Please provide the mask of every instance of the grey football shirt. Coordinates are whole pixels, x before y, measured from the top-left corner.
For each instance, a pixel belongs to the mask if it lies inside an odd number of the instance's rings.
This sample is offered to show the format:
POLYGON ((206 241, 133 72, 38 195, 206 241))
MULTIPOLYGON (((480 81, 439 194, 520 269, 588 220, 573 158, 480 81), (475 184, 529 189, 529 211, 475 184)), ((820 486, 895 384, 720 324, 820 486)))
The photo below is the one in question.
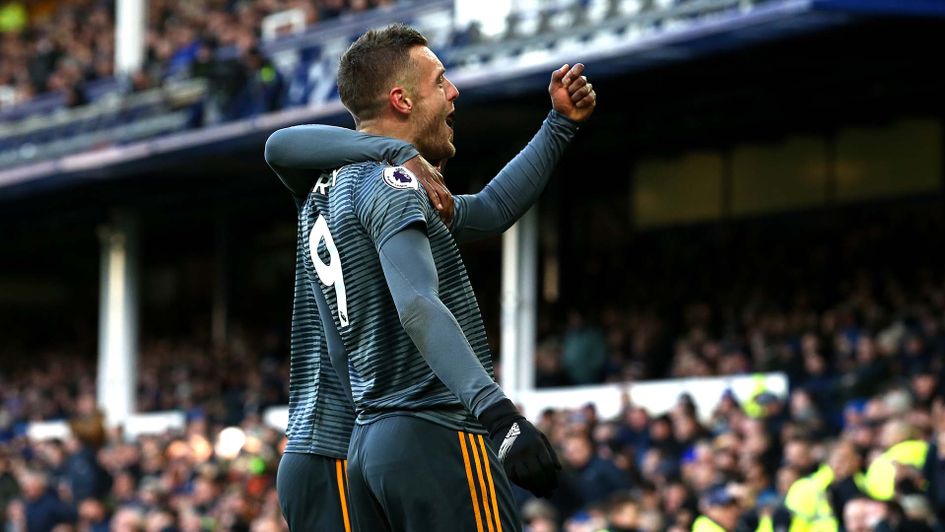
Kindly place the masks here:
POLYGON ((353 406, 329 358, 328 344, 313 290, 308 241, 312 221, 300 212, 297 243, 296 273, 290 347, 291 352, 290 371, 289 416, 287 430, 288 439, 285 452, 317 454, 335 458, 346 458, 354 417, 353 406))
MULTIPOLYGON (((320 323, 320 316, 342 313, 348 323, 348 277, 327 221, 332 202, 326 199, 337 184, 339 175, 323 175, 313 190, 314 169, 365 159, 405 161, 417 153, 403 142, 332 127, 312 125, 287 128, 274 134, 266 144, 266 159, 296 197, 300 209, 292 341, 289 435, 288 452, 308 452, 336 457, 345 456, 354 414, 350 410, 346 342, 337 335, 342 318, 320 323), (315 243, 319 254, 317 267, 311 256, 312 230, 317 227, 315 243), (334 292, 337 301, 331 311, 325 298, 334 292), (327 242, 329 237, 338 259, 335 263, 327 242), (342 309, 337 306, 338 293, 344 293, 342 309), (319 286, 329 280, 328 291, 319 286)), ((578 125, 552 111, 534 139, 477 195, 455 196, 457 209, 452 236, 461 240, 500 233, 534 203, 550 176, 553 166, 576 131, 578 125)), ((388 189, 359 190, 358 222, 364 215, 384 217, 383 240, 374 241, 375 250, 393 233, 415 223, 427 230, 436 261, 440 288, 449 287, 449 311, 463 305, 464 311, 455 315, 473 350, 491 376, 492 367, 479 312, 455 244, 443 239, 443 225, 409 172, 374 163, 374 170, 391 190, 413 191, 415 196, 400 209, 405 219, 399 220, 396 206, 390 210, 384 203, 388 189)), ((401 384, 409 384, 411 374, 420 378, 416 386, 406 386, 385 401, 383 389, 367 391, 370 386, 359 373, 357 393, 367 400, 368 412, 362 419, 371 420, 390 412, 404 411, 467 430, 475 418, 460 415, 461 403, 441 385, 429 371, 419 371, 417 363, 428 369, 400 325, 388 291, 382 291, 386 296, 391 322, 401 334, 395 343, 400 349, 408 345, 414 353, 410 368, 391 368, 401 384), (393 400, 405 391, 407 401, 393 400), (424 397, 418 404, 409 401, 414 397, 424 397), (425 396, 426 390, 434 390, 433 397, 425 396), (436 416, 424 412, 432 407, 436 416)), ((389 198, 399 202, 407 196, 393 195, 389 198)), ((345 205, 353 207, 354 201, 350 198, 345 205)), ((357 165, 363 174, 365 165, 357 165)))
POLYGON ((311 263, 308 240, 314 220, 301 211, 305 201, 321 170, 354 161, 381 159, 403 162, 418 154, 412 146, 399 140, 363 134, 329 126, 302 125, 277 131, 267 141, 265 155, 267 161, 293 195, 299 208, 293 309, 290 348, 289 409, 286 452, 317 454, 334 458, 345 458, 355 415, 346 380, 347 370, 343 365, 340 372, 333 367, 329 349, 343 349, 333 328, 325 328, 320 316, 318 297, 323 297, 314 290, 317 279, 311 263), (320 132, 316 143, 310 137, 313 131, 320 132))
POLYGON ((482 432, 481 426, 455 395, 438 379, 404 330, 390 294, 378 256, 378 250, 390 237, 406 227, 416 225, 424 228, 429 239, 437 272, 439 298, 456 319, 474 352, 491 377, 494 371, 479 308, 454 237, 435 212, 415 177, 403 168, 376 163, 361 163, 344 167, 330 178, 317 182, 302 210, 303 216, 315 219, 309 239, 314 269, 347 353, 350 382, 358 423, 364 424, 394 413, 413 415, 455 430, 482 432))

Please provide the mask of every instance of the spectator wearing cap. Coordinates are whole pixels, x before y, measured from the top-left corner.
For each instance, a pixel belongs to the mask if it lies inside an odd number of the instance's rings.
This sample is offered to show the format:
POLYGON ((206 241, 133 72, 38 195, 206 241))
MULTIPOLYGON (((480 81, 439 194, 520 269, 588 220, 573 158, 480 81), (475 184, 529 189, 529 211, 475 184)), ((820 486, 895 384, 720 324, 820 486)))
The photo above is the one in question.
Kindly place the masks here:
POLYGON ((766 492, 756 498, 753 505, 749 505, 748 510, 742 514, 736 527, 736 532, 780 532, 790 530, 791 522, 791 514, 781 503, 776 494, 766 492))
POLYGON ((755 396, 754 401, 760 409, 760 413, 759 417, 764 421, 766 431, 774 438, 779 438, 783 428, 788 419, 782 399, 775 394, 769 391, 765 391, 755 396))
POLYGON ((724 392, 709 421, 709 428, 712 433, 718 435, 732 430, 732 419, 743 412, 742 408, 738 401, 737 397, 731 389, 726 389, 724 392))
POLYGON ((867 422, 865 412, 867 402, 862 399, 858 399, 847 402, 844 407, 842 416, 843 418, 842 424, 844 429, 855 429, 863 425, 867 422))
POLYGON ((733 532, 738 522, 740 511, 737 500, 724 485, 711 489, 704 497, 700 504, 703 513, 693 521, 692 532, 733 532))

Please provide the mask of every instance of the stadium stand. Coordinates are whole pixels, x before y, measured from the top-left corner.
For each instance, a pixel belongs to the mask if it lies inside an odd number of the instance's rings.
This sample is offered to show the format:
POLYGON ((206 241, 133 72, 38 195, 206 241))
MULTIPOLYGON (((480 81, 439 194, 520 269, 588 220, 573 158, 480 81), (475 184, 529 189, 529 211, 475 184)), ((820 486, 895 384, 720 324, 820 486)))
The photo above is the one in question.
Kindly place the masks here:
MULTIPOLYGON (((539 388, 684 378, 756 377, 759 372, 781 372, 791 381, 786 398, 759 386, 746 398, 722 392, 707 410, 681 394, 668 414, 649 412, 626 396, 613 417, 593 404, 528 413, 550 437, 565 464, 562 486, 550 501, 520 497, 528 530, 573 532, 690 530, 704 516, 739 530, 918 530, 945 530, 945 320, 945 255, 940 154, 936 187, 901 197, 874 196, 867 206, 843 204, 833 189, 811 208, 743 217, 728 213, 674 226, 628 230, 625 202, 632 159, 690 148, 664 145, 669 128, 683 131, 707 116, 739 131, 720 141, 710 123, 699 147, 768 140, 795 132, 785 113, 822 135, 830 157, 848 120, 885 123, 902 110, 924 114, 923 97, 941 85, 917 83, 907 67, 922 61, 878 61, 861 36, 882 35, 879 16, 850 40, 864 56, 850 83, 737 87, 736 104, 707 115, 698 113, 722 101, 707 75, 696 93, 663 68, 656 83, 637 76, 613 85, 635 100, 588 127, 591 142, 573 147, 581 160, 619 169, 603 206, 584 192, 572 218, 543 220, 562 231, 593 225, 596 232, 556 243, 564 267, 577 256, 595 269, 562 279, 561 300, 541 308, 535 378, 539 388), (816 102, 801 116, 786 93, 823 94, 835 90, 845 102, 863 98, 865 114, 816 102), (882 77, 891 71, 912 93, 882 77), (814 113, 828 116, 823 122, 806 123, 814 113)), ((17 249, 30 274, 45 264, 27 252, 48 237, 57 268, 2 301, 3 318, 20 313, 16 300, 50 277, 87 301, 78 311, 91 331, 97 267, 93 234, 113 204, 143 210, 150 256, 166 271, 145 270, 153 292, 167 292, 164 306, 145 308, 172 324, 142 332, 136 399, 139 412, 180 414, 167 430, 107 429, 97 408, 94 341, 58 345, 50 340, 67 328, 40 302, 26 306, 35 332, 4 330, 0 338, 0 506, 7 530, 285 531, 273 486, 284 435, 265 419, 268 408, 286 404, 288 353, 285 329, 266 329, 268 323, 288 323, 288 312, 270 301, 249 297, 230 306, 252 307, 255 328, 230 326, 224 344, 187 331, 206 324, 207 267, 207 248, 218 243, 201 232, 212 211, 232 207, 233 241, 263 257, 263 289, 280 294, 279 237, 294 226, 262 225, 258 220, 293 213, 286 197, 262 165, 257 141, 248 154, 210 150, 194 165, 210 177, 202 183, 179 162, 158 179, 147 171, 126 189, 96 165, 98 184, 2 205, 0 231, 17 226, 2 250, 17 249), (272 189, 223 187, 252 172, 272 189), (199 294, 188 299, 166 287, 177 283, 199 294), (179 262, 194 275, 174 277, 179 262), (158 232, 176 222, 179 233, 158 232), (83 257, 63 257, 84 246, 83 257)), ((300 115, 266 115, 275 109, 323 109, 335 100, 333 62, 358 32, 397 16, 428 30, 451 68, 468 82, 501 69, 513 87, 555 53, 620 50, 598 67, 623 72, 695 55, 680 43, 646 49, 684 31, 724 25, 735 14, 754 23, 775 12, 837 2, 613 0, 522 1, 495 36, 474 24, 456 28, 444 21, 444 2, 274 1, 239 3, 153 1, 148 69, 133 80, 115 80, 96 46, 107 46, 111 13, 99 3, 77 2, 49 15, 56 24, 32 30, 14 0, 0 6, 3 47, 0 51, 0 99, 14 103, 0 109, 0 171, 84 152, 90 165, 106 147, 124 148, 155 138, 186 144, 195 132, 263 130, 300 115), (44 43, 76 45, 78 57, 49 63, 54 88, 72 90, 73 99, 15 79, 44 43), (105 32, 69 31, 86 18, 105 32), (264 15, 291 12, 267 27, 264 15)), ((471 276, 495 278, 488 248, 472 248, 471 276)), ((723 78, 751 65, 756 57, 723 57, 710 64, 723 78)), ((222 255, 234 271, 259 272, 245 264, 257 259, 232 248, 222 255)), ((771 28, 720 37, 725 46, 747 47, 771 28)), ((793 40, 784 48, 822 51, 832 73, 829 36, 808 46, 793 40)), ((511 139, 498 134, 475 155, 492 160, 511 139)), ((474 107, 471 128, 493 128, 488 110, 474 107)), ((524 98, 499 104, 510 127, 524 98)), ((478 294, 483 308, 497 308, 498 289, 478 294)), ((19 264, 0 280, 0 292, 19 279, 19 264)), ((559 181, 574 181, 580 164, 570 162, 559 181)), ((892 181, 905 182, 907 170, 894 168, 892 181)), ((823 20, 854 20, 847 13, 823 20)), ((805 25, 791 18, 788 32, 805 25)), ((797 62, 817 63, 811 52, 797 62)))
POLYGON ((392 1, 342 0, 240 3, 159 1, 148 2, 147 58, 144 68, 129 79, 112 76, 113 28, 109 6, 87 0, 67 3, 16 31, 6 31, 0 66, 0 161, 7 168, 94 149, 99 149, 257 116, 280 109, 319 106, 337 99, 334 76, 338 58, 356 36, 368 28, 394 19, 408 22, 423 30, 450 69, 476 70, 486 65, 531 64, 554 53, 629 45, 750 11, 763 11, 768 0, 702 0, 697 2, 617 0, 571 0, 517 3, 500 35, 484 36, 475 22, 454 28, 451 2, 444 0, 392 1), (263 22, 268 16, 299 12, 302 29, 264 34, 263 22), (94 142, 76 139, 77 131, 97 131, 94 142), (146 92, 151 105, 139 110, 137 92, 146 92), (81 32, 74 32, 78 19, 91 21, 81 32), (36 122, 43 123, 43 131, 36 131, 36 122), (181 90, 187 97, 174 97, 181 90))
MULTIPOLYGON (((71 97, 60 95, 60 103, 73 108, 117 88, 114 76, 114 2, 74 1, 26 7, 21 2, 10 2, 4 5, 5 12, 20 14, 3 27, 3 46, 0 58, 0 84, 3 88, 2 107, 29 102, 48 93, 73 93, 71 97), (104 88, 90 89, 85 85, 98 81, 104 88)), ((258 44, 264 17, 293 8, 304 11, 304 26, 392 4, 391 0, 357 1, 336 0, 291 2, 280 1, 234 4, 216 1, 186 2, 170 0, 148 2, 147 62, 143 74, 131 81, 133 90, 140 90, 167 80, 187 76, 193 63, 205 61, 207 52, 214 56, 220 48, 222 56, 243 56, 258 44)))
MULTIPOLYGON (((725 392, 711 412, 699 412, 685 394, 670 412, 655 417, 626 398, 620 414, 612 419, 600 418, 593 404, 574 410, 547 410, 538 417, 567 464, 561 488, 551 500, 528 500, 523 513, 533 530, 688 530, 695 518, 711 506, 736 506, 741 530, 755 530, 760 519, 789 520, 790 486, 827 465, 833 469, 827 519, 843 520, 844 508, 887 487, 899 495, 895 504, 888 496, 863 510, 873 520, 934 524, 941 522, 937 450, 896 474, 896 483, 867 467, 897 443, 914 440, 936 444, 945 433, 941 363, 945 354, 945 276, 937 252, 913 260, 874 251, 895 249, 903 233, 911 235, 902 249, 932 239, 945 225, 935 209, 912 210, 869 224, 847 223, 832 233, 803 233, 783 247, 786 256, 817 255, 843 237, 842 253, 830 256, 837 264, 862 264, 852 277, 823 278, 817 268, 799 267, 797 281, 824 297, 811 300, 773 275, 718 303, 659 301, 646 311, 615 306, 599 315, 576 311, 543 342, 538 357, 538 386, 636 380, 640 378, 733 375, 776 370, 790 376, 791 393, 783 399, 760 388, 748 402, 725 392), (667 357, 666 374, 647 362, 667 357)), ((0 435, 7 518, 13 524, 60 507, 64 521, 83 527, 96 523, 142 522, 145 530, 227 529, 279 530, 280 525, 272 491, 281 433, 262 422, 265 409, 286 402, 286 339, 271 334, 234 332, 225 348, 214 349, 195 341, 150 340, 142 350, 138 395, 140 410, 181 410, 186 416, 186 428, 124 441, 119 433, 105 433, 94 407, 94 374, 83 355, 55 348, 19 369, 9 368, 0 381, 0 435), (75 437, 35 442, 24 435, 29 422, 44 419, 67 420, 75 437), (239 427, 248 442, 234 459, 225 457, 224 427, 239 427)), ((736 242, 747 250, 736 258, 747 269, 761 269, 770 258, 756 252, 750 236, 736 242)))

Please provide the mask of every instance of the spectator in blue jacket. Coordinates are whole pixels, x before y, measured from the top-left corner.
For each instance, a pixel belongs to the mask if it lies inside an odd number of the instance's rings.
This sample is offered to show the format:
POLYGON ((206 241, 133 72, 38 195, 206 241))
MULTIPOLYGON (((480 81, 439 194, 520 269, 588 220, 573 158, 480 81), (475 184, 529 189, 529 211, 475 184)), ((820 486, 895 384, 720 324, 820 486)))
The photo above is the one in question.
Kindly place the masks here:
POLYGON ((46 476, 41 472, 29 469, 22 474, 20 482, 25 500, 25 511, 27 532, 51 532, 56 525, 75 522, 77 516, 73 508, 68 504, 61 500, 56 491, 49 486, 46 476))
POLYGON ((583 495, 585 506, 605 501, 611 494, 619 490, 629 489, 631 484, 627 475, 623 472, 612 462, 595 453, 592 442, 585 433, 575 432, 567 437, 564 444, 564 457, 566 462, 574 471, 579 487, 577 491, 583 495))

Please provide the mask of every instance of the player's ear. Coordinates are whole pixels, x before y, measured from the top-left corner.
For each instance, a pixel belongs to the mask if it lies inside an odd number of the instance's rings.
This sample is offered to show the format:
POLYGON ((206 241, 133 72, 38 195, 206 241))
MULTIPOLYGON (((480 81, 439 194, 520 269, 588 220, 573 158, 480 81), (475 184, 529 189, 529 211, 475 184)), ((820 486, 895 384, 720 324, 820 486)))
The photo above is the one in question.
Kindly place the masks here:
POLYGON ((412 111, 413 103, 412 99, 405 89, 402 87, 396 86, 391 89, 388 96, 391 107, 396 111, 403 114, 408 114, 412 111))

